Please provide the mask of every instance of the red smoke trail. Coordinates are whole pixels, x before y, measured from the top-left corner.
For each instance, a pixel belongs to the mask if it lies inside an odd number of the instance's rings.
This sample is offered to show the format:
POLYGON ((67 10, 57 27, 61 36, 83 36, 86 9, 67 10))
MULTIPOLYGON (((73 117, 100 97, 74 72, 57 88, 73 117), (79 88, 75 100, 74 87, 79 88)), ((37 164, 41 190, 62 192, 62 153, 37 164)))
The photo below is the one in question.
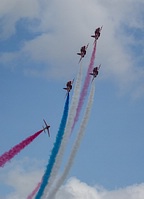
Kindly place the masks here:
POLYGON ((10 160, 23 149, 28 145, 42 132, 44 131, 42 130, 39 131, 31 136, 27 138, 17 145, 15 146, 7 152, 6 152, 2 155, 0 157, 0 167, 3 167, 5 163, 9 161, 10 160))
POLYGON ((28 199, 32 199, 39 189, 39 188, 41 184, 41 182, 39 182, 35 189, 33 191, 27 198, 28 199))
POLYGON ((94 45, 92 54, 89 66, 87 72, 85 80, 81 93, 77 108, 76 113, 73 124, 71 131, 72 132, 74 128, 75 124, 78 120, 79 115, 83 104, 84 102, 85 97, 87 93, 88 88, 90 81, 91 77, 89 73, 91 72, 94 66, 94 62, 96 53, 96 42, 94 42, 94 45))

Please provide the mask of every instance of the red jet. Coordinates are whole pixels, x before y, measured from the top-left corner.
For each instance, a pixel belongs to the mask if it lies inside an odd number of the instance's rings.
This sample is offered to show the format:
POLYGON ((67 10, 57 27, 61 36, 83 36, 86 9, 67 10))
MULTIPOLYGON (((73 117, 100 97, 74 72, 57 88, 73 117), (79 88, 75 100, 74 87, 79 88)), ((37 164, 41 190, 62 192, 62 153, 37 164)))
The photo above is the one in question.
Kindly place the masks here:
POLYGON ((100 32, 101 34, 102 27, 100 28, 99 26, 95 31, 95 35, 91 35, 91 37, 95 38, 95 41, 98 40, 99 36, 100 38, 100 32))
POLYGON ((86 55, 86 51, 88 47, 89 44, 86 45, 88 46, 82 46, 80 50, 80 51, 81 52, 76 54, 81 56, 81 57, 79 61, 80 64, 81 59, 86 55))
POLYGON ((68 91, 66 92, 70 92, 71 88, 72 90, 72 85, 74 81, 75 80, 71 81, 68 81, 66 85, 66 88, 62 88, 66 90, 68 91))
POLYGON ((50 134, 49 130, 50 126, 48 125, 47 124, 45 120, 43 119, 45 126, 44 128, 43 126, 43 130, 46 134, 45 130, 47 130, 48 135, 50 138, 50 134))
POLYGON ((94 76, 93 77, 92 82, 94 79, 94 77, 95 79, 98 74, 98 72, 101 66, 101 63, 99 66, 94 68, 93 71, 94 72, 89 74, 94 76))

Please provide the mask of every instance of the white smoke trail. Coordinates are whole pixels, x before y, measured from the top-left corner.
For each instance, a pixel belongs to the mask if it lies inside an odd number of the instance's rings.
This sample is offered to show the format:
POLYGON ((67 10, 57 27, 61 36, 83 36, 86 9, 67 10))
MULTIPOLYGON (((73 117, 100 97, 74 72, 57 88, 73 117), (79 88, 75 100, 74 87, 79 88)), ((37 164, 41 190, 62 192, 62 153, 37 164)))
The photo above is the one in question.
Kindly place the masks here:
POLYGON ((55 182, 56 177, 62 161, 63 156, 67 143, 68 139, 70 135, 71 130, 73 123, 74 118, 76 113, 76 107, 77 107, 80 94, 82 78, 82 63, 79 68, 78 74, 76 80, 74 91, 72 99, 71 105, 67 122, 64 135, 62 141, 58 154, 56 158, 54 166, 50 176, 49 182, 46 188, 45 189, 44 193, 42 197, 42 199, 46 198, 46 196, 54 182, 55 182))
POLYGON ((68 162, 62 175, 57 181, 55 187, 50 193, 48 197, 50 199, 54 198, 55 195, 57 191, 62 184, 66 178, 68 174, 69 170, 70 170, 73 163, 74 159, 79 147, 83 136, 85 132, 85 127, 86 129, 87 124, 90 114, 93 102, 95 90, 95 85, 93 82, 92 85, 89 98, 88 101, 85 113, 81 124, 80 129, 75 142, 72 149, 68 162))

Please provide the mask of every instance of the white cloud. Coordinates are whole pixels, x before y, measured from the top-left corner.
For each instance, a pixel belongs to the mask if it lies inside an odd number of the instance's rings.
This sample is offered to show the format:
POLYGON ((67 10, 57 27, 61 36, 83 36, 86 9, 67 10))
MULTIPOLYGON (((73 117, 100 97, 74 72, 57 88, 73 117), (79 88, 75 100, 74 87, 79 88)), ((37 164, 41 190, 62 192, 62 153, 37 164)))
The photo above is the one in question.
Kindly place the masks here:
MULTIPOLYGON (((137 184, 122 188, 109 191, 102 187, 98 186, 91 186, 83 182, 82 182, 76 178, 70 178, 65 185, 63 185, 57 193, 55 197, 55 199, 68 199, 66 198, 73 199, 124 199, 143 199, 144 197, 144 183, 140 184, 137 184)), ((7 179, 6 181, 7 185, 12 187, 13 189, 12 193, 7 193, 5 197, 1 197, 1 198, 6 199, 20 199, 18 198, 24 199, 32 192, 37 185, 41 178, 42 172, 38 170, 36 170, 32 172, 25 172, 18 169, 14 169, 16 170, 9 171, 6 175, 7 179)))
POLYGON ((135 185, 120 189, 116 190, 109 191, 101 187, 97 186, 90 186, 87 184, 83 182, 81 182, 77 179, 76 178, 72 178, 67 182, 68 183, 64 186, 58 191, 56 196, 55 199, 68 199, 66 198, 75 199, 143 199, 144 197, 144 184, 135 185))
POLYGON ((19 161, 14 161, 9 165, 0 170, 0 184, 3 185, 5 190, 9 189, 9 188, 13 190, 9 192, 5 191, 8 193, 4 196, 2 196, 2 192, 1 194, 2 189, 0 189, 0 198, 3 199, 20 199, 18 198, 24 199, 30 194, 40 180, 43 173, 43 169, 41 169, 41 167, 43 168, 44 167, 44 163, 41 161, 33 160, 26 157, 19 161))
POLYGON ((24 18, 28 18, 29 20, 37 18, 41 17, 40 16, 41 7, 39 1, 31 0, 27 0, 23 1, 15 0, 12 1, 8 0, 1 0, 1 4, 0 11, 1 15, 0 22, 1 26, 0 39, 5 39, 9 37, 13 34, 15 33, 16 24, 20 19, 24 18))
MULTIPOLYGON (((137 184, 113 190, 108 190, 100 186, 94 185, 96 186, 91 186, 81 181, 74 177, 68 180, 65 185, 62 186, 57 193, 55 197, 55 199, 143 199, 144 197, 144 183, 140 184, 137 184)), ((38 168, 38 162, 27 159, 22 160, 24 161, 18 163, 18 162, 13 165, 14 167, 9 168, 8 170, 1 175, 0 182, 3 180, 7 186, 13 188, 13 191, 9 192, 4 196, 0 196, 0 198, 7 199, 20 199, 18 198, 24 199, 34 190, 37 185, 38 182, 40 182, 43 171, 39 169, 38 168), (26 169, 23 168, 27 165, 28 167, 28 162, 30 167, 26 169)))

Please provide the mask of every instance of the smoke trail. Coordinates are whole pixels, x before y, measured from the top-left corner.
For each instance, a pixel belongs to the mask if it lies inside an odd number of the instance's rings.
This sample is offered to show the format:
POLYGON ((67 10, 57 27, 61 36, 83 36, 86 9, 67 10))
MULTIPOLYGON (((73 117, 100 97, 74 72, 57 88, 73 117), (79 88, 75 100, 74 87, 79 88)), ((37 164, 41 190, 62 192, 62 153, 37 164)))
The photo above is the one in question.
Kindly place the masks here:
POLYGON ((32 199, 37 192, 40 186, 41 182, 39 182, 36 187, 33 191, 27 198, 28 199, 32 199))
POLYGON ((90 81, 91 78, 89 74, 92 70, 94 65, 95 56, 96 52, 96 43, 95 41, 92 54, 89 66, 87 72, 83 88, 82 89, 82 90, 79 101, 77 108, 76 113, 73 124, 71 132, 73 131, 75 124, 78 120, 79 115, 83 104, 84 102, 85 97, 87 93, 88 88, 90 81))
POLYGON ((93 101, 95 90, 95 86, 96 85, 92 84, 91 90, 87 105, 85 113, 81 124, 80 129, 78 133, 77 137, 72 149, 68 162, 62 175, 58 180, 56 183, 55 187, 49 195, 48 198, 51 199, 54 197, 57 191, 62 184, 66 178, 68 174, 69 170, 70 170, 74 160, 76 154, 80 145, 80 143, 84 134, 90 114, 93 101))
POLYGON ((67 98, 65 104, 63 115, 60 126, 59 130, 57 134, 56 140, 54 144, 50 158, 44 175, 42 181, 40 188, 35 198, 36 199, 40 199, 42 196, 45 188, 48 182, 52 169, 54 165, 55 160, 59 150, 63 136, 65 128, 68 115, 69 103, 69 94, 68 92, 67 98))
POLYGON ((67 143, 69 137, 73 122, 75 114, 76 114, 76 108, 77 106, 80 93, 81 84, 82 78, 82 63, 79 68, 78 74, 76 80, 74 91, 73 95, 70 109, 68 119, 65 130, 61 145, 57 156, 56 159, 53 169, 50 176, 49 182, 45 190, 42 198, 46 198, 47 193, 48 193, 50 188, 55 180, 57 174, 61 164, 63 156, 67 143))
POLYGON ((15 146, 7 152, 6 152, 2 155, 0 157, 0 167, 3 167, 7 161, 8 162, 10 160, 16 155, 23 149, 28 145, 42 132, 44 131, 42 130, 39 131, 33 135, 27 138, 17 145, 15 146))

